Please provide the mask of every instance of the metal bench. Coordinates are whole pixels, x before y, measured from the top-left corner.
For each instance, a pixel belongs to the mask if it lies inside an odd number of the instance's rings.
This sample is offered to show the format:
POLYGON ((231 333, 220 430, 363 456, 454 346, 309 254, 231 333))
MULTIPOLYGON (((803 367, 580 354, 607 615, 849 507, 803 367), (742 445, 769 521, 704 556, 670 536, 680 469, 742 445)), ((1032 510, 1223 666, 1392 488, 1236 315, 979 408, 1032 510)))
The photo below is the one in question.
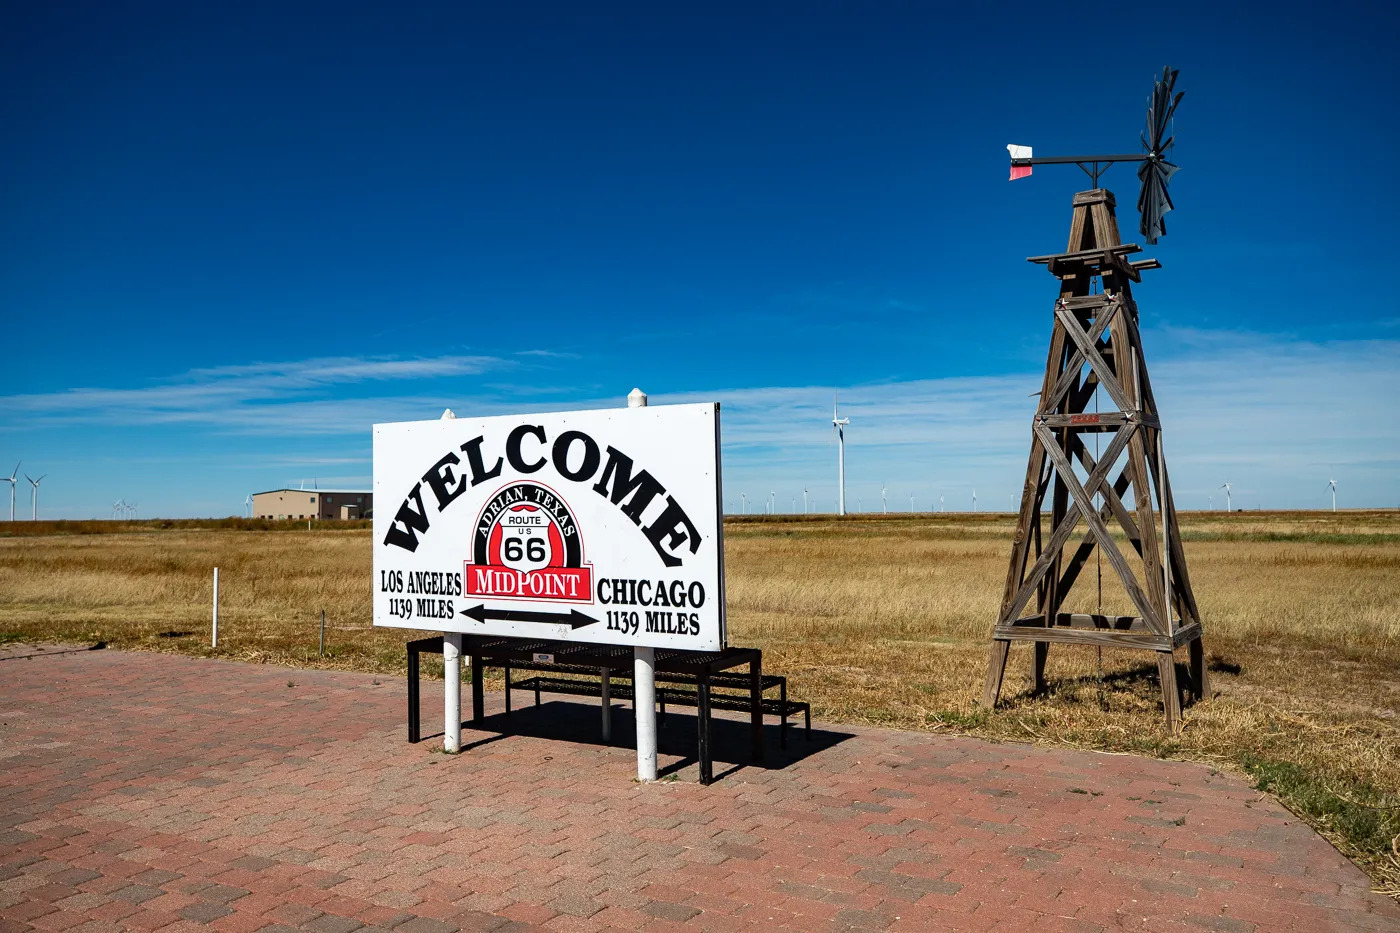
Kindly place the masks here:
MULTIPOLYGON (((764 757, 762 716, 766 713, 782 717, 780 735, 785 747, 787 717, 801 710, 810 735, 810 705, 787 700, 786 677, 763 676, 759 649, 728 648, 715 652, 656 649, 656 681, 694 687, 694 691, 661 687, 656 690, 663 716, 665 703, 696 706, 700 782, 707 785, 713 780, 710 747, 711 708, 749 710, 751 730, 751 757, 760 763, 764 757), (747 696, 712 691, 714 687, 746 690, 747 696), (778 700, 765 699, 764 692, 777 686, 781 694, 778 700), (749 668, 748 674, 725 673, 743 665, 749 668)), ((506 712, 510 713, 512 689, 534 689, 537 695, 543 691, 606 697, 605 718, 614 692, 612 678, 631 682, 633 652, 630 647, 584 643, 468 635, 464 638, 463 653, 470 657, 472 674, 472 724, 483 722, 483 672, 485 667, 502 667, 506 673, 506 712), (511 680, 511 670, 530 670, 547 676, 520 682, 511 680), (596 683, 578 678, 597 677, 596 683), (545 683, 562 685, 557 690, 545 683)), ((419 654, 442 652, 442 636, 408 642, 408 730, 410 743, 420 741, 419 654)), ((618 683, 615 696, 631 699, 631 687, 618 683)))

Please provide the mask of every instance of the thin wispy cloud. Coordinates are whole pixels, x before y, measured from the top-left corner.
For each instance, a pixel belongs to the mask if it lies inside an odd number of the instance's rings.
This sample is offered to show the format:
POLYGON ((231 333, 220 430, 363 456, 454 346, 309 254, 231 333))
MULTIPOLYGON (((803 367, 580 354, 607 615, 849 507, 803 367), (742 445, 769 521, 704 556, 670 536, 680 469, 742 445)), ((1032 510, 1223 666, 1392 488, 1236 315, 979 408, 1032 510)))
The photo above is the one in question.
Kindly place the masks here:
MULTIPOLYGON (((301 404, 319 405, 315 398, 345 387, 369 383, 410 382, 484 374, 518 365, 512 361, 488 356, 453 355, 423 358, 335 357, 276 363, 260 363, 193 370, 160 384, 135 388, 77 388, 55 393, 0 397, 0 411, 10 423, 101 421, 110 424, 159 424, 199 422, 225 427, 264 421, 275 431, 278 424, 288 427, 285 408, 301 404)), ((333 431, 345 430, 345 421, 335 418, 333 431)))

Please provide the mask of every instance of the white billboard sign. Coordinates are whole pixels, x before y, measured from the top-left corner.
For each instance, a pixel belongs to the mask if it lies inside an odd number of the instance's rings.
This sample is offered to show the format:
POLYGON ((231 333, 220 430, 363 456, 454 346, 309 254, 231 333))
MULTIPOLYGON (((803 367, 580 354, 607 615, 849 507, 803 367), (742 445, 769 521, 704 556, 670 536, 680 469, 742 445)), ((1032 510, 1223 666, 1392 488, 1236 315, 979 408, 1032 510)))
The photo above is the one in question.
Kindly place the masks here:
POLYGON ((380 424, 374 426, 373 459, 375 505, 373 622, 378 626, 639 646, 716 650, 725 646, 718 403, 380 424))

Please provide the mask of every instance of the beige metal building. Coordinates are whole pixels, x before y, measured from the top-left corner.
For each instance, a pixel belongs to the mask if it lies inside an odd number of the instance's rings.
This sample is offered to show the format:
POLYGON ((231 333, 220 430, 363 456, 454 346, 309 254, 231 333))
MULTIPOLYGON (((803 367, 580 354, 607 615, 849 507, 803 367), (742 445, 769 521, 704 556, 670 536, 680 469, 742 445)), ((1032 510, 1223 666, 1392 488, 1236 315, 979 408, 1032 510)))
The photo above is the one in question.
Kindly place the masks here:
POLYGON ((372 493, 365 490, 333 490, 278 489, 253 494, 252 515, 257 518, 339 520, 372 517, 372 493))

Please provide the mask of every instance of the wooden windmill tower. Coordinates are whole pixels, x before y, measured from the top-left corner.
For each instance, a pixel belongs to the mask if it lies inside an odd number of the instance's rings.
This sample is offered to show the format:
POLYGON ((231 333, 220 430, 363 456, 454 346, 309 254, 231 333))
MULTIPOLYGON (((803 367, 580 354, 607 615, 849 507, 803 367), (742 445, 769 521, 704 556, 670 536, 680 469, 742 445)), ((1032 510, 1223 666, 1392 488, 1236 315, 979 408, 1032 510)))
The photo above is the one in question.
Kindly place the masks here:
POLYGON ((1012 146, 1012 179, 1029 175, 1034 164, 1075 163, 1091 175, 1096 187, 1076 194, 1066 252, 1029 259, 1046 266, 1059 282, 1046 372, 1033 424, 1031 450, 1000 612, 996 621, 982 704, 990 709, 997 702, 1012 641, 1033 641, 1035 688, 1044 689, 1046 657, 1051 643, 1145 649, 1156 652, 1168 726, 1179 728, 1181 706, 1173 651, 1189 647, 1189 690, 1199 700, 1207 690, 1201 619, 1190 583, 1163 452, 1160 420, 1146 364, 1131 285, 1141 281, 1141 271, 1161 267, 1155 259, 1132 260, 1141 247, 1121 243, 1112 192, 1097 186, 1098 176, 1113 162, 1139 162, 1141 230, 1150 245, 1165 231, 1162 216, 1172 208, 1165 186, 1175 168, 1161 157, 1173 140, 1165 134, 1181 94, 1171 97, 1177 72, 1165 70, 1152 95, 1143 155, 1032 158, 1029 148, 1012 146), (1098 612, 1062 612, 1077 584, 1088 585, 1090 558, 1097 558, 1100 596, 1098 612), (1130 615, 1107 615, 1102 610, 1102 581, 1116 576, 1134 612, 1130 615))

